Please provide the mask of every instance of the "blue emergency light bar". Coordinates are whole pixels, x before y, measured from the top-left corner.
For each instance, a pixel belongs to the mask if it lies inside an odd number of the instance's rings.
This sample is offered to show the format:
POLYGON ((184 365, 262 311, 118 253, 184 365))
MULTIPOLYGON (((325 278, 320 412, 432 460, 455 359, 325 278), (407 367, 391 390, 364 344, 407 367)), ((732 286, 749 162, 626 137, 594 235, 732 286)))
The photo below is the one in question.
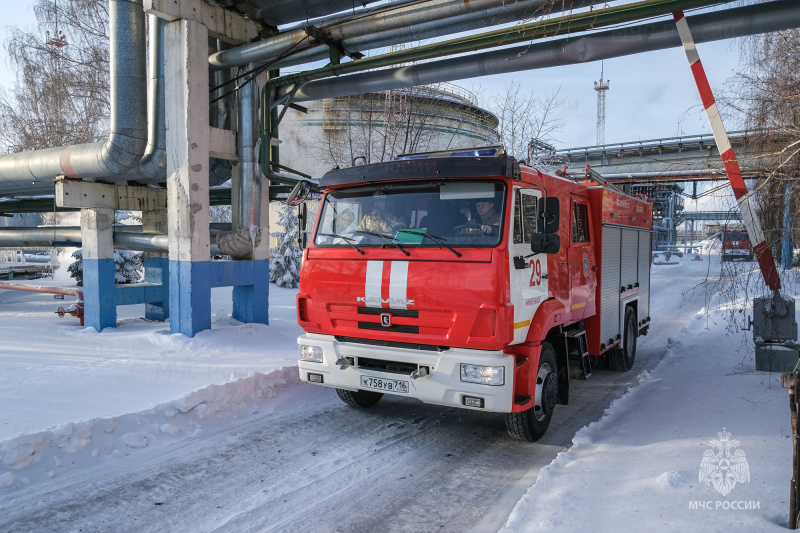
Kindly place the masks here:
POLYGON ((458 151, 442 151, 413 154, 401 154, 394 158, 394 161, 411 160, 450 157, 492 157, 505 155, 505 151, 503 147, 491 147, 477 148, 458 151))

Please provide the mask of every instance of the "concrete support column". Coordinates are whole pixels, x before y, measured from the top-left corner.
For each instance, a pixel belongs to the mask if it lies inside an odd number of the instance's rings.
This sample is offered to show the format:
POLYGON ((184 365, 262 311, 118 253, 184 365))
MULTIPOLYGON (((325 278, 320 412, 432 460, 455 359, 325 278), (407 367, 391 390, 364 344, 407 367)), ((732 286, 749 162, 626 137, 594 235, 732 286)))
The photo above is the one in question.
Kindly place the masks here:
POLYGON ((169 240, 169 306, 171 331, 191 336, 211 326, 210 307, 211 272, 209 230, 209 136, 208 28, 202 24, 191 20, 180 19, 167 24, 165 31, 168 214, 169 240))
POLYGON ((81 213, 81 228, 84 302, 85 310, 85 326, 93 327, 99 331, 107 327, 116 327, 116 295, 113 238, 114 210, 107 208, 82 208, 81 213))
MULTIPOLYGON (((158 284, 162 286, 163 301, 150 303, 145 303, 145 320, 164 321, 169 318, 169 258, 168 254, 152 252, 145 252, 143 257, 144 273, 144 282, 158 284)), ((142 212, 143 232, 148 233, 168 233, 167 209, 159 209, 158 210, 142 212)))

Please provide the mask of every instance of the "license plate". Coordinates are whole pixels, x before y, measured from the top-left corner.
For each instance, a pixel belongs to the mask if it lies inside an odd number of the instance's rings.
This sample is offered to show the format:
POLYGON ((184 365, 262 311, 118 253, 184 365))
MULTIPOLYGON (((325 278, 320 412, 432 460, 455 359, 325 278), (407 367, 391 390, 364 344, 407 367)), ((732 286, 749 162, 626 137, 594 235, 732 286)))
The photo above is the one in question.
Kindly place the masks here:
POLYGON ((377 378, 366 376, 361 376, 361 386, 367 388, 380 390, 397 393, 408 393, 408 382, 406 381, 377 378))

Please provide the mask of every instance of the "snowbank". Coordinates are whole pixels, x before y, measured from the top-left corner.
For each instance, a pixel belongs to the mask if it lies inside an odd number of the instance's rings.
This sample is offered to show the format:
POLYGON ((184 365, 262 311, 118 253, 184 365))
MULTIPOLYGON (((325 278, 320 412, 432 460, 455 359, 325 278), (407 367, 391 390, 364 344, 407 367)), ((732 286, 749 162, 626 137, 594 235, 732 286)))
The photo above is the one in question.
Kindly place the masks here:
POLYGON ((300 382, 297 366, 281 369, 267 374, 257 373, 219 385, 210 385, 140 412, 107 418, 98 418, 65 424, 44 431, 23 435, 0 442, 0 493, 6 493, 44 483, 51 479, 124 458, 136 453, 141 449, 163 446, 196 434, 223 420, 230 422, 241 414, 246 418, 274 410, 278 395, 300 382))
MULTIPOLYGON (((536 482, 517 505, 502 531, 526 532, 535 530, 613 532, 634 529, 652 531, 779 531, 788 525, 788 502, 792 457, 787 391, 780 386, 779 375, 755 371, 749 331, 729 332, 728 315, 745 304, 744 300, 727 301, 718 294, 709 299, 717 302, 707 311, 687 312, 685 326, 668 342, 666 358, 651 372, 639 375, 639 384, 609 406, 602 419, 577 432, 571 447, 541 471, 536 482), (734 452, 741 451, 737 476, 717 468, 717 478, 708 469, 707 461, 720 468, 718 444, 727 444, 732 465, 734 452)), ((689 270, 706 268, 701 264, 693 265, 684 260, 677 266, 653 267, 653 286, 669 283, 668 276, 685 275, 689 270)))

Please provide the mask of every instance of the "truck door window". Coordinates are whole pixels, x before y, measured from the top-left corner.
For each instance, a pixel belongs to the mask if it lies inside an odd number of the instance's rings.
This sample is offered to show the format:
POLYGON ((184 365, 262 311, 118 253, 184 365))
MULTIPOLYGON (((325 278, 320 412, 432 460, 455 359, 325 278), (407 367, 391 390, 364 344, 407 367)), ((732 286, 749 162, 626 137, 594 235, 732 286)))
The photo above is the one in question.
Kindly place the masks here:
POLYGON ((530 243, 533 235, 537 230, 538 204, 538 197, 533 195, 531 191, 518 190, 514 210, 514 232, 513 239, 515 244, 526 243, 530 243))
POLYGON ((573 242, 589 242, 588 216, 588 208, 587 204, 573 202, 573 242))

